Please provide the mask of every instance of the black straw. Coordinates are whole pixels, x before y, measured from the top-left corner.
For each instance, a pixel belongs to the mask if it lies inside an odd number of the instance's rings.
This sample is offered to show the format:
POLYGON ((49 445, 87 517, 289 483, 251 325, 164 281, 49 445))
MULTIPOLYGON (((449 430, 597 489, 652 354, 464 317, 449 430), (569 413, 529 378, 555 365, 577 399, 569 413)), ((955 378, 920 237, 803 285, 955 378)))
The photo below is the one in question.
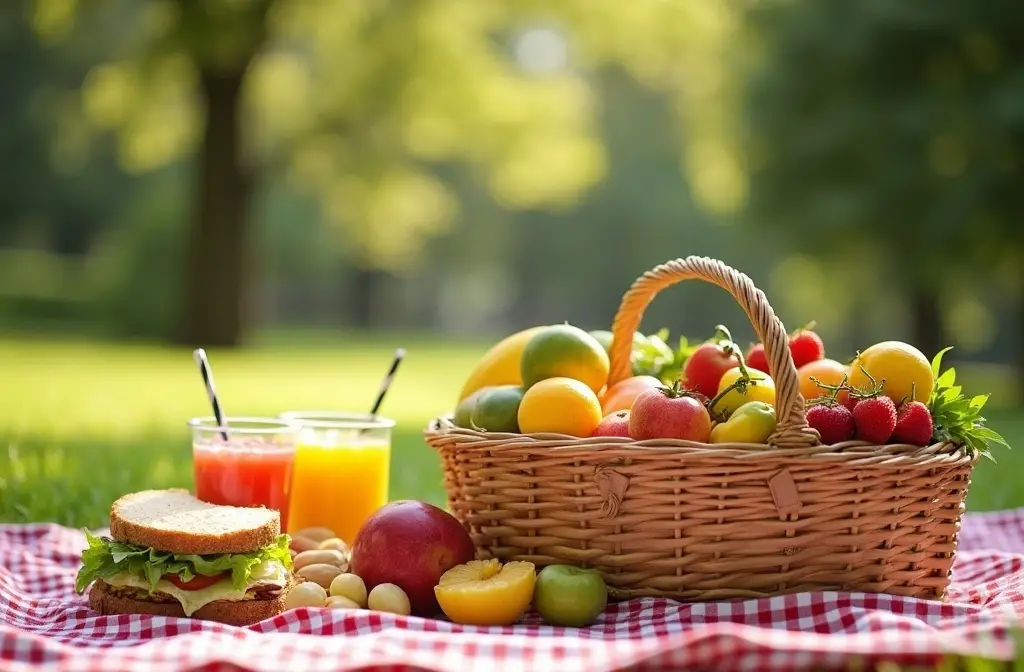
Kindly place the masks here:
MULTIPOLYGON (((215 418, 219 427, 227 427, 224 417, 215 389, 212 372, 204 349, 200 348, 193 351, 193 357, 202 375, 208 398, 211 404, 215 418)), ((228 438, 227 432, 222 429, 220 433, 224 441, 227 442, 228 438)))
POLYGON ((375 419, 385 396, 389 389, 398 368, 405 355, 405 351, 402 347, 396 350, 394 359, 388 372, 381 385, 378 395, 370 413, 371 417, 375 419))

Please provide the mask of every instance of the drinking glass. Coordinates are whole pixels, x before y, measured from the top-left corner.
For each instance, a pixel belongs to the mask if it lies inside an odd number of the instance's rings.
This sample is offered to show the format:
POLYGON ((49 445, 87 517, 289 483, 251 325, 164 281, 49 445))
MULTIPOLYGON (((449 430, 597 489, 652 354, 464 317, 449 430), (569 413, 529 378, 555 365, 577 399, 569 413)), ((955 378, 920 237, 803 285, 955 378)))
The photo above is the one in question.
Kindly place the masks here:
POLYGON ((280 416, 299 425, 299 439, 294 461, 290 502, 289 529, 298 530, 309 527, 327 527, 350 545, 365 520, 376 510, 388 502, 392 430, 395 425, 394 420, 362 413, 323 411, 289 411, 280 416))
POLYGON ((279 511, 282 531, 286 531, 289 512, 289 501, 294 457, 298 439, 297 424, 278 418, 240 417, 225 417, 225 426, 220 426, 214 417, 199 417, 189 421, 193 436, 193 466, 196 497, 201 500, 216 504, 251 507, 262 506, 279 511))

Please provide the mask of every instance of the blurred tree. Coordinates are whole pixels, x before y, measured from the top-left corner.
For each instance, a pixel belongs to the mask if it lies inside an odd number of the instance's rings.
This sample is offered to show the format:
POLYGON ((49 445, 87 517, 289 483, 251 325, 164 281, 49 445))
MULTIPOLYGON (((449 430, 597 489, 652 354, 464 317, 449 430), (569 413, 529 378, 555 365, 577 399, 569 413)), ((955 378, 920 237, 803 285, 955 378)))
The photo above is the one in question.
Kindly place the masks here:
POLYGON ((78 4, 79 14, 103 11, 118 15, 120 54, 91 73, 82 91, 89 116, 99 127, 117 130, 124 166, 143 172, 196 154, 196 180, 181 340, 190 344, 233 345, 245 331, 251 229, 246 208, 257 180, 278 169, 318 197, 324 217, 337 225, 356 272, 355 296, 368 297, 380 273, 414 265, 425 240, 446 230, 458 211, 455 196, 438 177, 437 167, 458 162, 477 168, 497 202, 505 209, 569 208, 605 174, 604 150, 594 136, 594 106, 586 70, 605 62, 621 62, 644 83, 675 91, 684 122, 706 127, 683 164, 694 171, 702 203, 714 210, 738 203, 743 189, 737 161, 720 140, 728 137, 721 106, 702 104, 726 91, 719 58, 739 21, 729 2, 667 3, 657 0, 573 0, 561 3, 440 0, 161 0, 76 3, 72 0, 34 0, 39 14, 65 15, 78 4))
POLYGON ((91 143, 80 113, 77 91, 93 49, 83 41, 68 41, 53 49, 34 34, 37 23, 21 3, 1 3, 0 8, 0 60, 3 64, 3 103, 0 107, 0 156, 4 188, 0 189, 0 245, 46 249, 62 255, 82 255, 90 246, 103 223, 118 210, 118 203, 108 197, 127 186, 119 174, 109 143, 91 143))
POLYGON ((785 233, 791 245, 827 260, 858 255, 884 269, 895 287, 912 295, 914 340, 929 356, 944 345, 939 298, 951 287, 990 271, 1009 256, 1019 263, 1024 245, 1024 193, 1020 189, 1024 143, 1024 28, 1016 4, 991 0, 975 3, 893 3, 876 0, 854 3, 834 0, 761 1, 750 11, 750 80, 745 114, 749 139, 750 201, 747 213, 754 224, 785 233))

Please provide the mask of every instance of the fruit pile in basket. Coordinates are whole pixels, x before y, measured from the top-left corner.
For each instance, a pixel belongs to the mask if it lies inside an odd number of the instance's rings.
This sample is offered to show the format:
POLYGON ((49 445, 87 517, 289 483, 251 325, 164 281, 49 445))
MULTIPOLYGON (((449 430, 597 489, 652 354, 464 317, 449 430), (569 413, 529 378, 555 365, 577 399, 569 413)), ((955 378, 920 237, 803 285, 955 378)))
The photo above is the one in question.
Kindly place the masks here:
MULTIPOLYGON (((776 390, 764 346, 760 342, 741 349, 725 326, 718 325, 712 338, 695 344, 681 337, 677 349, 667 345, 667 329, 651 335, 634 334, 631 353, 632 377, 609 382, 611 332, 587 331, 568 324, 532 327, 507 337, 484 354, 462 386, 453 420, 455 426, 480 432, 524 434, 552 433, 579 437, 622 437, 634 440, 674 439, 713 444, 765 444, 776 428, 776 390)), ((855 441, 878 445, 895 444, 925 446, 946 440, 986 454, 990 443, 1006 445, 1001 436, 987 427, 981 413, 988 395, 966 397, 956 382, 954 369, 940 370, 944 349, 931 362, 914 346, 897 341, 882 341, 858 352, 846 362, 826 357, 824 343, 811 324, 789 334, 788 345, 806 405, 806 420, 826 445, 855 441)))

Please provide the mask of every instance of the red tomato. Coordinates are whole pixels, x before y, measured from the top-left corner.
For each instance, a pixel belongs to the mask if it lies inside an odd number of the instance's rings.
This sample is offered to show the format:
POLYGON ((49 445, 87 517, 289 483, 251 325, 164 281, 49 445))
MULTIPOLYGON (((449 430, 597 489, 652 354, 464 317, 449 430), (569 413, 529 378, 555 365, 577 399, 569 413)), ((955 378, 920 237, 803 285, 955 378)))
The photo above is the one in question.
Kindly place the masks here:
POLYGON ((703 403, 693 395, 680 389, 678 382, 671 390, 662 388, 645 391, 636 398, 629 414, 629 435, 636 440, 666 438, 687 440, 704 443, 710 441, 711 421, 709 413, 703 403))
POLYGON ((192 591, 202 589, 212 585, 223 579, 227 574, 226 572, 214 576, 196 575, 188 582, 184 582, 178 574, 169 574, 162 577, 180 589, 192 591))
POLYGON ((686 389, 699 393, 711 400, 718 392, 720 381, 725 372, 738 366, 740 362, 738 354, 739 348, 728 340, 722 340, 715 343, 705 343, 698 347, 687 360, 682 371, 682 376, 686 389))

